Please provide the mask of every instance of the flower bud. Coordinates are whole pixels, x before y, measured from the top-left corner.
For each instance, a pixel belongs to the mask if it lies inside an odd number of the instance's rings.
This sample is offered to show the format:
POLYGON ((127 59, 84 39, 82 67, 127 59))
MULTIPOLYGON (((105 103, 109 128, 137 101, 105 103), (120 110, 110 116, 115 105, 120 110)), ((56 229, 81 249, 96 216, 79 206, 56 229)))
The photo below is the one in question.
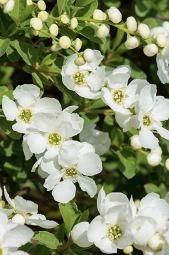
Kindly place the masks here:
POLYGON ((131 16, 129 17, 128 17, 126 22, 127 28, 130 33, 136 32, 137 28, 137 23, 135 18, 131 16))
POLYGON ((9 1, 5 4, 4 9, 4 13, 8 13, 12 11, 14 8, 15 3, 14 0, 7 0, 9 1))
POLYGON ((158 46, 163 48, 166 47, 167 43, 167 37, 163 34, 159 34, 158 36, 157 34, 156 42, 157 40, 157 44, 158 46))
POLYGON ((120 11, 115 7, 111 7, 111 8, 107 10, 108 16, 110 21, 111 21, 116 24, 120 23, 122 20, 122 15, 120 11))
POLYGON ((70 20, 67 14, 65 13, 61 15, 60 19, 63 24, 67 25, 70 21, 70 20))
POLYGON ((140 23, 138 26, 138 32, 143 39, 146 39, 150 37, 150 30, 148 26, 149 25, 143 24, 145 23, 140 23))
POLYGON ((127 247, 123 249, 123 252, 126 254, 131 254, 133 252, 133 248, 130 244, 130 246, 127 246, 127 247))
POLYGON ((97 31, 97 36, 102 39, 103 38, 107 37, 109 34, 110 29, 108 25, 103 24, 101 25, 100 25, 97 31))
POLYGON ((34 36, 39 36, 39 31, 35 30, 32 31, 34 32, 32 32, 34 36))
POLYGON ((58 34, 58 30, 59 30, 57 25, 56 24, 52 24, 49 28, 50 34, 53 36, 57 36, 58 34))
POLYGON ((39 10, 44 11, 46 10, 46 4, 43 0, 39 0, 37 4, 39 9, 39 10))
POLYGON ((160 155, 157 153, 152 152, 147 155, 147 160, 149 165, 154 167, 159 165, 161 161, 161 155, 160 155))
POLYGON ((59 43, 53 42, 52 46, 51 47, 51 51, 55 52, 59 50, 60 48, 59 43))
POLYGON ((163 21, 163 26, 169 33, 169 21, 165 21, 164 23, 163 21))
POLYGON ((97 9, 95 9, 93 13, 93 19, 96 20, 101 21, 106 20, 106 16, 107 17, 105 13, 101 10, 97 9))
POLYGON ((92 62, 94 58, 94 54, 92 49, 86 49, 83 54, 85 61, 90 63, 91 62, 92 62))
POLYGON ((138 47, 139 45, 139 41, 137 37, 135 36, 128 36, 128 37, 125 43, 126 48, 130 49, 134 49, 138 47))
POLYGON ((69 37, 67 36, 62 36, 61 38, 60 36, 59 43, 60 47, 64 49, 68 49, 71 45, 71 41, 69 37))
POLYGON ((75 64, 78 66, 84 65, 86 63, 84 58, 82 57, 84 56, 78 56, 75 61, 75 64))
POLYGON ((77 17, 76 19, 75 17, 70 20, 70 26, 72 30, 73 28, 73 30, 77 28, 78 24, 78 22, 77 17))
POLYGON ((42 29, 43 25, 42 20, 39 18, 31 18, 30 23, 31 27, 35 28, 34 29, 38 31, 42 29))
POLYGON ((38 14, 38 19, 39 17, 42 21, 46 21, 48 18, 48 12, 44 11, 40 11, 38 14))
POLYGON ((165 166, 167 169, 168 171, 169 169, 169 157, 165 162, 165 166))
POLYGON ((31 0, 27 0, 27 5, 29 6, 33 5, 33 1, 31 0))
POLYGON ((160 146, 159 145, 156 149, 151 151, 151 152, 156 153, 160 155, 162 155, 162 150, 160 146))
POLYGON ((25 219, 22 215, 18 214, 17 214, 12 218, 12 222, 15 223, 23 225, 25 224, 25 219))
POLYGON ((149 57, 151 57, 157 54, 158 52, 158 48, 156 44, 150 44, 146 45, 143 49, 144 54, 149 57))
POLYGON ((157 252, 161 250, 163 248, 164 242, 162 238, 159 234, 154 234, 156 235, 152 236, 148 243, 148 245, 152 250, 157 252))
POLYGON ((140 142, 139 136, 137 135, 133 135, 131 138, 130 143, 133 148, 137 150, 142 148, 142 146, 140 142))
POLYGON ((73 42, 72 44, 76 50, 76 51, 80 51, 80 50, 82 46, 82 40, 81 40, 78 38, 76 38, 73 42))
POLYGON ((88 230, 89 226, 89 223, 87 222, 81 222, 79 223, 73 227, 72 231, 71 232, 71 237, 74 243, 81 247, 86 248, 86 247, 90 247, 92 244, 93 243, 89 242, 87 235, 88 230))

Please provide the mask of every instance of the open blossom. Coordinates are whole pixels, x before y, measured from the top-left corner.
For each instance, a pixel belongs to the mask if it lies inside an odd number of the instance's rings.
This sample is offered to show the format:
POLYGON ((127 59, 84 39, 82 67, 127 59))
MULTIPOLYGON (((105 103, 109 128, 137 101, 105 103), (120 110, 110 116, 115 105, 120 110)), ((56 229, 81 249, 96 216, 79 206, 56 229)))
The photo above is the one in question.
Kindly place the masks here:
POLYGON ((8 201, 8 206, 1 209, 0 210, 1 211, 7 214, 9 218, 10 218, 12 222, 23 225, 24 224, 30 225, 39 226, 43 228, 48 229, 56 227, 58 224, 54 221, 46 220, 46 217, 43 215, 38 213, 38 205, 32 201, 26 200, 20 196, 17 196, 13 199, 12 200, 4 187, 4 193, 7 203, 8 201))
POLYGON ((162 122, 166 120, 168 120, 169 116, 169 100, 164 98, 164 97, 156 95, 157 91, 156 86, 154 85, 149 85, 144 87, 141 91, 139 99, 139 108, 138 119, 140 123, 140 127, 139 138, 141 143, 144 148, 155 149, 158 147, 158 138, 154 135, 154 131, 155 132, 159 133, 162 137, 168 140, 169 140, 169 131, 166 129, 162 127, 162 122))
POLYGON ((103 66, 99 68, 99 64, 100 64, 103 58, 103 57, 99 51, 95 50, 92 51, 93 59, 89 62, 85 61, 85 59, 83 65, 78 65, 77 66, 76 61, 78 57, 76 53, 67 58, 62 68, 62 73, 61 71, 63 84, 69 89, 76 92, 76 93, 82 97, 88 98, 91 99, 96 99, 100 97, 101 95, 101 89, 104 84, 105 78, 105 70, 103 66))
POLYGON ((75 197, 76 189, 75 183, 77 182, 82 190, 87 192, 90 197, 94 197, 97 191, 97 187, 93 179, 88 176, 94 176, 102 171, 102 163, 100 157, 96 154, 93 146, 87 143, 82 143, 75 141, 66 141, 61 147, 59 151, 58 158, 58 166, 54 165, 50 167, 43 167, 43 171, 49 174, 45 181, 44 186, 48 191, 52 190, 52 194, 55 200, 62 203, 67 203, 75 197))
POLYGON ((44 153, 44 157, 49 160, 57 156, 61 146, 65 141, 70 139, 74 136, 80 133, 83 127, 83 119, 76 113, 71 113, 75 109, 73 106, 67 108, 60 113, 58 117, 53 116, 49 116, 45 114, 40 114, 34 118, 34 129, 28 134, 24 136, 23 141, 23 146, 26 158, 28 158, 33 154, 39 154, 44 153))
POLYGON ((81 142, 87 142, 93 145, 97 154, 102 155, 106 153, 109 149, 111 144, 111 141, 108 132, 105 132, 95 129, 96 125, 94 124, 86 124, 83 129, 79 136, 81 142))
POLYGON ((57 116, 60 111, 61 113, 61 106, 58 100, 57 100, 53 98, 46 98, 48 97, 41 98, 40 95, 40 90, 37 86, 30 84, 23 84, 25 85, 17 86, 16 88, 13 92, 13 94, 15 101, 12 100, 6 96, 3 97, 2 104, 2 108, 4 113, 7 120, 12 121, 16 121, 16 123, 12 125, 13 130, 18 132, 21 133, 29 133, 29 129, 33 126, 34 118, 40 114, 45 114, 48 116, 52 115, 57 116))
POLYGON ((31 239, 33 236, 33 231, 29 228, 25 226, 16 224, 9 221, 7 215, 4 213, 0 212, 0 224, 1 228, 0 235, 0 254, 5 255, 28 255, 28 253, 21 251, 18 250, 20 247, 31 241, 31 239))

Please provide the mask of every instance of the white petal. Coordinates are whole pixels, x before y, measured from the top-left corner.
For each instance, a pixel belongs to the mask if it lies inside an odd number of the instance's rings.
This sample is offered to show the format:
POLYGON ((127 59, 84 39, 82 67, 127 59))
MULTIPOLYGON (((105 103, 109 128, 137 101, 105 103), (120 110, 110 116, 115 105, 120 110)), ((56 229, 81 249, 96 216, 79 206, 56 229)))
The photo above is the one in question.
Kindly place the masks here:
POLYGON ((19 133, 23 133, 24 134, 29 133, 28 129, 30 128, 30 124, 28 124, 24 123, 20 121, 18 122, 13 125, 12 124, 12 129, 17 132, 19 133))
POLYGON ((168 119, 169 117, 169 100, 167 99, 164 99, 160 100, 156 103, 152 112, 153 119, 157 120, 158 121, 164 121, 168 119))
POLYGON ((62 110, 61 106, 58 100, 54 98, 42 97, 44 98, 39 99, 37 103, 36 102, 35 110, 36 114, 37 112, 42 113, 48 113, 58 115, 62 110))
POLYGON ((95 245, 104 253, 108 254, 112 254, 117 253, 117 247, 115 245, 109 238, 105 237, 104 238, 98 241, 95 241, 95 245))
POLYGON ((46 147, 46 139, 43 135, 39 134, 30 134, 28 135, 27 136, 27 143, 31 152, 37 154, 43 153, 45 151, 46 147))
POLYGON ((62 177, 62 174, 58 172, 52 174, 47 177, 45 181, 44 186, 47 190, 48 191, 53 190, 56 185, 58 185, 62 177))
POLYGON ((25 157, 26 160, 29 160, 32 156, 33 155, 29 148, 28 144, 27 143, 26 136, 23 136, 23 140, 22 144, 23 150, 25 157))
POLYGON ((79 246, 83 248, 86 248, 91 246, 92 245, 91 241, 90 243, 87 237, 87 232, 89 227, 89 223, 87 222, 82 222, 74 226, 71 232, 71 236, 74 243, 79 246))
POLYGON ((168 140, 169 140, 169 131, 166 129, 160 126, 157 126, 156 124, 155 128, 160 135, 164 138, 168 140))
POLYGON ((83 154, 79 159, 77 166, 78 171, 83 174, 88 176, 92 176, 97 174, 101 172, 102 170, 102 162, 99 156, 95 153, 85 153, 87 154, 83 154))
POLYGON ((88 84, 88 85, 91 89, 93 91, 97 91, 101 90, 102 86, 103 87, 105 79, 105 68, 103 67, 99 67, 94 71, 88 76, 87 76, 86 80, 88 84))
POLYGON ((15 102, 7 97, 8 96, 3 96, 2 103, 2 109, 5 115, 6 119, 10 121, 14 121, 16 118, 18 114, 18 109, 15 102))
POLYGON ((38 131, 47 132, 54 132, 55 129, 57 125, 57 118, 52 114, 41 113, 37 113, 37 115, 36 113, 33 119, 33 128, 37 129, 38 131))
POLYGON ((101 216, 98 216, 94 218, 90 224, 87 235, 90 242, 94 242, 95 243, 96 241, 100 241, 105 235, 106 237, 106 228, 104 224, 103 225, 103 220, 101 216))
POLYGON ((78 178, 78 182, 80 186, 80 188, 84 191, 86 191, 89 195, 90 197, 94 197, 96 195, 97 191, 97 187, 95 181, 88 177, 84 176, 79 176, 78 178))
POLYGON ((99 192, 97 199, 97 208, 100 214, 102 215, 103 214, 105 209, 104 207, 104 203, 106 196, 106 192, 105 194, 103 187, 99 192))
POLYGON ((38 214, 37 214, 30 216, 27 220, 26 222, 29 226, 29 224, 31 225, 35 225, 45 229, 49 229, 54 228, 59 225, 57 224, 59 223, 57 223, 54 221, 50 220, 46 220, 46 217, 44 215, 38 214))
POLYGON ((62 203, 67 203, 73 199, 75 197, 76 189, 75 185, 71 182, 73 181, 67 180, 65 180, 61 182, 57 185, 55 187, 52 192, 52 194, 54 198, 55 201, 62 203))
POLYGON ((151 149, 152 150, 156 149, 158 146, 158 140, 152 132, 148 129, 145 128, 143 129, 139 132, 139 138, 142 145, 142 147, 151 149))
POLYGON ((15 208, 15 204, 13 200, 14 199, 11 199, 7 191, 5 185, 4 187, 4 195, 6 200, 9 204, 11 207, 15 208))
POLYGON ((155 102, 156 95, 157 91, 156 85, 151 84, 146 86, 141 90, 141 92, 139 98, 139 105, 141 109, 145 112, 149 112, 152 109, 155 102))
POLYGON ((29 200, 26 200, 20 196, 16 196, 13 200, 14 204, 15 204, 15 208, 18 213, 24 213, 24 212, 32 214, 33 213, 37 213, 38 209, 38 205, 35 203, 29 200))

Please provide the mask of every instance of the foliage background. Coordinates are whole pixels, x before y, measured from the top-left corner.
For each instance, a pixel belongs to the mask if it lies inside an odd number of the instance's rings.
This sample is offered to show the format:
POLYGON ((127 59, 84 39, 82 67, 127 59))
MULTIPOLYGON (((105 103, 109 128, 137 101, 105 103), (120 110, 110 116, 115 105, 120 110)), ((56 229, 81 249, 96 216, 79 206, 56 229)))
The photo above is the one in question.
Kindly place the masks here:
MULTIPOLYGON (((34 11, 32 7, 26 7, 26 0, 15 0, 15 9, 7 16, 0 8, 0 103, 4 94, 12 97, 12 90, 18 85, 26 83, 33 83, 40 87, 43 95, 58 98, 64 108, 69 105, 74 104, 79 106, 79 114, 84 118, 86 122, 96 123, 98 129, 109 132, 112 144, 109 152, 102 157, 104 167, 104 171, 95 178, 98 186, 104 185, 106 192, 116 191, 125 192, 129 197, 133 195, 134 199, 139 199, 147 193, 153 191, 159 193, 162 197, 167 193, 169 182, 169 174, 164 166, 165 159, 168 158, 169 148, 169 143, 165 140, 161 139, 160 143, 163 151, 163 160, 160 166, 154 168, 148 165, 146 159, 147 152, 142 150, 138 151, 133 150, 130 145, 130 136, 136 133, 132 130, 124 134, 114 120, 114 117, 108 109, 100 100, 94 101, 86 100, 67 90, 62 83, 60 73, 61 67, 65 56, 72 54, 71 50, 63 50, 53 53, 50 51, 51 39, 43 36, 39 38, 32 35, 29 24, 32 11, 34 11)), ((129 64, 132 69, 132 78, 142 78, 158 85, 158 91, 160 95, 169 96, 169 87, 161 84, 156 74, 157 70, 155 58, 148 58, 142 54, 142 48, 130 51, 123 47, 126 36, 122 31, 111 28, 111 38, 104 40, 98 39, 95 35, 95 29, 91 24, 86 25, 83 20, 89 20, 94 9, 98 7, 103 10, 113 5, 120 8, 123 15, 123 20, 132 15, 136 17, 138 21, 147 23, 152 27, 156 26, 165 20, 169 20, 169 0, 135 0, 131 1, 127 0, 59 0, 57 1, 47 0, 47 10, 52 12, 56 16, 62 12, 66 11, 71 15, 76 11, 76 16, 83 17, 79 24, 79 28, 76 33, 65 27, 59 28, 62 34, 69 35, 72 39, 78 37, 83 40, 83 49, 87 48, 98 49, 105 55, 104 64, 109 68, 114 68, 121 64, 129 64)), ((91 219, 97 214, 96 203, 96 198, 92 199, 79 190, 75 201, 65 206, 57 204, 52 198, 51 194, 43 189, 43 181, 37 174, 31 173, 31 167, 35 162, 35 158, 25 161, 22 149, 21 136, 11 130, 11 124, 6 121, 1 111, 0 114, 0 182, 2 186, 7 185, 10 191, 11 195, 19 194, 38 203, 41 212, 61 223, 58 233, 54 233, 61 243, 67 240, 66 236, 74 223, 86 219, 91 219), (77 209, 74 203, 78 205, 77 209)), ((26 251, 30 249, 31 254, 53 254, 53 248, 59 244, 49 236, 49 240, 53 240, 53 247, 52 242, 45 244, 48 236, 37 237, 39 244, 36 241, 34 248, 26 247, 26 251)), ((67 250, 69 243, 66 243, 57 254, 72 255, 80 254, 83 255, 102 254, 95 248, 93 252, 81 251, 74 246, 67 250)), ((165 125, 169 127, 169 122, 165 125)))

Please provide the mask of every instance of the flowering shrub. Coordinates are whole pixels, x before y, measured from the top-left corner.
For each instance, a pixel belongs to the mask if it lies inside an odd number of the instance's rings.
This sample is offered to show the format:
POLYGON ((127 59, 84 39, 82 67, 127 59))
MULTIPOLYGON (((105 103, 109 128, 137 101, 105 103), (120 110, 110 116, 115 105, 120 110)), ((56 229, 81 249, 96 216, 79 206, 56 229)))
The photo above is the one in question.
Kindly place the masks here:
POLYGON ((98 255, 102 254, 157 255, 169 255, 169 195, 168 191, 169 177, 169 88, 169 35, 168 0, 125 1, 93 0, 0 0, 0 102, 1 106, 0 117, 0 176, 0 255, 98 255))

